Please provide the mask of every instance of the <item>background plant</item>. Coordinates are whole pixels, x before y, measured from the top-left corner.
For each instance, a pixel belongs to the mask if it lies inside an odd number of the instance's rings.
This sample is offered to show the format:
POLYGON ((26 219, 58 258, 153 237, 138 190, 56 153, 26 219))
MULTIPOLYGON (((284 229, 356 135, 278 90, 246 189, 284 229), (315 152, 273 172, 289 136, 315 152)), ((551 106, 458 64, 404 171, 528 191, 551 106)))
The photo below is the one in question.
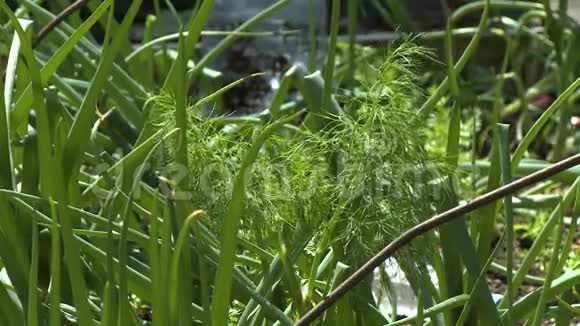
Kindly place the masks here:
MULTIPOLYGON (((247 116, 222 115, 216 108, 227 92, 257 76, 215 86, 214 61, 241 37, 268 37, 268 32, 252 33, 253 28, 292 1, 280 0, 228 33, 205 54, 194 53, 210 14, 214 1, 199 1, 179 34, 163 38, 159 1, 155 1, 155 15, 147 18, 143 42, 133 49, 128 34, 143 1, 133 1, 122 20, 117 22, 112 1, 88 1, 84 18, 74 10, 59 24, 55 18, 67 5, 59 0, 42 6, 36 1, 20 0, 15 11, 0 1, 1 102, 5 109, 0 116, 0 201, 0 264, 3 274, 0 296, 0 325, 140 324, 149 311, 154 324, 293 324, 374 254, 421 220, 539 169, 575 151, 576 137, 572 123, 578 91, 577 22, 567 17, 567 0, 554 10, 547 1, 473 1, 449 13, 447 30, 409 36, 403 34, 415 31, 411 14, 394 0, 381 7, 392 25, 401 25, 400 35, 386 47, 365 47, 357 42, 358 4, 353 1, 347 8, 350 23, 348 43, 339 40, 340 1, 332 1, 330 36, 322 74, 316 71, 316 60, 311 58, 308 73, 298 65, 288 67, 269 106, 247 116), (483 62, 486 44, 496 41, 503 45, 498 66, 483 62), (442 59, 415 44, 445 44, 442 59), (479 26, 461 26, 464 16, 481 14, 479 26), (106 30, 100 43, 88 31, 98 24, 106 30), (505 8, 522 10, 516 21, 505 14, 505 8), (34 35, 44 25, 53 26, 43 38, 34 35), (466 47, 454 43, 469 37, 466 47), (174 48, 164 44, 171 39, 177 40, 174 48)), ((524 319, 535 325, 550 317, 559 325, 570 325, 578 308, 578 262, 574 253, 577 225, 578 171, 574 168, 444 226, 399 251, 396 258, 419 298, 418 314, 399 321, 396 310, 380 311, 369 277, 318 319, 323 324, 511 324, 524 319), (505 299, 495 306, 485 283, 488 270, 506 277, 505 299), (537 225, 528 231, 535 237, 519 263, 516 226, 537 225), (435 287, 426 272, 426 265, 434 266, 439 286, 435 287), (523 297, 517 293, 524 282, 538 287, 523 297), (530 275, 537 260, 544 263, 541 275, 530 275), (522 222, 547 215, 543 224, 522 222), (508 259, 497 255, 504 247, 508 259)), ((386 278, 383 290, 394 296, 386 278)))

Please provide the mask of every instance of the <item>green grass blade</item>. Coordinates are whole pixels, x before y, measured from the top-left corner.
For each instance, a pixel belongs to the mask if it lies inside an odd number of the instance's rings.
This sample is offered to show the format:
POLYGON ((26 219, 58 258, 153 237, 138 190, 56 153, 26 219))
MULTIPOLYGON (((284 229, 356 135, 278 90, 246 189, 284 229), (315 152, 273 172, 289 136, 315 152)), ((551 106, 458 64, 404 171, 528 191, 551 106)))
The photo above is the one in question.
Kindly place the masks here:
MULTIPOLYGON (((507 315, 508 324, 513 323, 509 311, 513 304, 513 299, 515 295, 512 282, 513 278, 514 230, 512 196, 505 196, 504 201, 505 217, 506 221, 505 226, 506 230, 507 242, 506 246, 507 250, 506 264, 507 272, 507 289, 506 296, 508 311, 508 317, 507 315)), ((509 125, 501 124, 497 124, 500 148, 500 155, 503 185, 507 184, 512 181, 511 172, 511 168, 508 133, 509 133, 509 125)))
POLYGON ((50 317, 51 325, 61 325, 61 313, 60 309, 61 297, 61 238, 58 220, 56 205, 52 199, 49 199, 51 209, 52 225, 51 234, 52 232, 51 243, 51 268, 50 273, 51 277, 50 288, 50 298, 51 306, 50 317))
POLYGON ((39 321, 38 315, 39 309, 38 287, 39 259, 39 246, 38 227, 36 223, 36 217, 33 217, 32 226, 32 237, 31 260, 30 268, 28 302, 27 325, 30 326, 39 326, 39 321))
MULTIPOLYGON (((15 183, 14 176, 12 168, 13 164, 12 152, 10 144, 11 144, 10 127, 9 128, 10 111, 7 105, 9 101, 5 99, 4 86, 4 80, 0 77, 0 105, 3 109, 0 113, 0 152, 4 153, 6 159, 0 160, 0 188, 7 189, 14 189, 15 183)), ((10 75, 6 72, 6 78, 10 75)))
MULTIPOLYGON (((13 40, 11 44, 7 62, 6 66, 5 83, 4 87, 2 89, 4 96, 4 100, 2 103, 8 113, 11 110, 13 103, 12 99, 15 87, 15 83, 17 75, 17 68, 19 57, 21 50, 21 45, 22 41, 17 33, 15 32, 13 40)), ((32 24, 32 21, 28 20, 22 20, 21 22, 23 31, 28 30, 32 24)))
MULTIPOLYGON (((107 10, 111 4, 113 0, 105 0, 79 27, 62 45, 51 57, 44 65, 41 70, 41 78, 44 84, 51 78, 56 71, 65 61, 65 60, 77 45, 81 39, 107 10)), ((29 84, 14 106, 13 119, 16 126, 23 122, 27 117, 27 113, 26 111, 32 103, 32 88, 29 84)))
MULTIPOLYGON (((188 139, 189 117, 186 111, 188 96, 188 87, 185 78, 187 62, 188 62, 189 52, 186 48, 188 39, 182 35, 179 40, 178 45, 178 55, 172 67, 173 77, 171 77, 171 71, 163 88, 168 87, 174 95, 175 101, 175 119, 178 130, 177 137, 177 141, 175 144, 174 161, 182 169, 189 172, 188 153, 188 139)), ((192 283, 189 276, 192 272, 190 247, 188 245, 181 254, 180 269, 178 282, 180 291, 178 293, 178 300, 174 302, 170 296, 170 322, 173 316, 171 312, 175 311, 179 313, 178 319, 182 322, 191 318, 192 287, 192 283)), ((175 210, 171 212, 176 216, 177 227, 185 227, 184 223, 186 218, 192 210, 190 202, 176 196, 173 196, 175 210)), ((176 186, 176 193, 187 194, 191 187, 191 177, 188 172, 179 182, 176 186)), ((201 30, 202 26, 197 27, 201 30)))
MULTIPOLYGON (((518 288, 520 287, 526 275, 540 252, 547 242, 550 234, 555 226, 562 218, 563 213, 572 203, 576 196, 576 192, 580 184, 580 178, 578 178, 571 187, 567 190, 562 199, 555 209, 552 212, 548 220, 544 223, 543 227, 536 237, 526 256, 520 264, 520 266, 513 279, 513 287, 518 288)), ((499 305, 500 308, 505 308, 507 301, 502 299, 499 305)))
POLYGON ((264 75, 264 73, 255 73, 248 76, 239 79, 225 86, 197 101, 194 105, 196 106, 200 106, 215 100, 219 97, 221 96, 228 91, 238 86, 242 83, 248 80, 248 79, 264 75))
POLYGON ((107 81, 110 71, 123 43, 127 36, 130 27, 143 0, 137 0, 133 2, 126 15, 110 46, 104 49, 102 60, 89 87, 75 118, 69 134, 67 143, 64 149, 64 156, 72 159, 65 161, 63 166, 67 185, 73 190, 78 182, 78 178, 81 154, 89 139, 91 127, 94 114, 95 107, 99 93, 107 81))
POLYGON ((515 171, 529 146, 536 137, 542 128, 558 108, 563 105, 568 98, 573 95, 578 87, 580 87, 580 78, 578 78, 553 102, 535 122, 521 141, 513 155, 512 162, 512 171, 515 171))
MULTIPOLYGON (((482 263, 486 261, 491 247, 492 240, 496 233, 495 228, 496 217, 499 204, 496 202, 484 206, 479 212, 478 231, 478 257, 482 263)), ((493 143, 490 161, 489 163, 488 176, 488 180, 486 190, 488 192, 500 187, 501 171, 499 149, 499 138, 495 135, 492 139, 493 143)))
MULTIPOLYGON (((203 29, 207 21, 214 4, 214 0, 205 0, 195 15, 192 15, 191 21, 189 24, 189 29, 184 41, 183 49, 178 55, 183 57, 183 62, 188 62, 193 54, 193 52, 203 29)), ((171 67, 169 73, 168 73, 163 86, 164 89, 174 88, 179 86, 173 84, 178 82, 179 76, 183 72, 179 69, 185 69, 179 66, 182 65, 179 60, 176 60, 171 67)))
POLYGON ((463 69, 471 57, 475 54, 481 38, 487 25, 490 4, 490 0, 485 0, 484 8, 477 31, 473 36, 462 55, 454 66, 452 74, 446 78, 438 87, 436 90, 421 107, 418 112, 418 116, 421 117, 428 115, 432 110, 441 98, 448 90, 450 81, 449 78, 459 74, 463 69))
POLYGON ((314 73, 316 69, 317 59, 317 40, 316 21, 314 9, 314 0, 309 0, 308 7, 309 31, 309 39, 310 43, 309 50, 309 61, 308 70, 310 73, 314 73))
MULTIPOLYGON (((461 248, 460 252, 467 271, 468 281, 469 286, 477 286, 476 281, 482 270, 475 248, 467 231, 467 227, 463 221, 459 221, 460 223, 455 224, 451 223, 452 231, 456 238, 456 245, 461 248)), ((478 306, 477 313, 478 320, 483 323, 489 325, 500 325, 500 317, 493 301, 487 284, 480 283, 476 293, 476 302, 478 306)))
MULTIPOLYGON (((423 311, 423 317, 426 318, 432 317, 440 313, 446 312, 461 306, 465 304, 469 300, 469 295, 465 294, 462 294, 443 301, 423 311)), ((409 316, 404 318, 388 324, 388 326, 394 326, 407 325, 416 321, 417 317, 416 315, 414 316, 409 316)))
POLYGON ((557 267, 553 275, 560 275, 564 269, 566 263, 568 259, 576 234, 575 230, 577 230, 577 225, 579 217, 580 211, 580 190, 577 190, 577 193, 575 201, 573 216, 571 217, 571 221, 568 227, 568 232, 559 262, 557 267))
POLYGON ((114 312, 118 306, 116 300, 115 291, 115 287, 108 281, 107 281, 104 289, 102 309, 101 324, 103 326, 112 326, 116 325, 116 316, 114 312))
POLYGON ((206 212, 198 210, 188 216, 182 226, 178 236, 169 272, 169 278, 171 286, 169 290, 170 305, 170 316, 169 320, 171 325, 177 325, 180 323, 178 307, 179 308, 178 302, 180 287, 179 276, 180 270, 180 259, 182 255, 184 247, 186 246, 190 230, 196 222, 196 218, 206 212))
POLYGON ((478 294, 477 292, 480 287, 485 284, 483 282, 486 280, 487 272, 494 260, 501 247, 506 235, 506 232, 504 232, 499 239, 495 247, 492 252, 489 256, 477 278, 474 283, 473 287, 469 296, 469 298, 465 304, 460 316, 457 321, 456 326, 462 326, 468 318, 470 309, 473 305, 478 294))
MULTIPOLYGON (((547 302, 550 297, 550 289, 553 281, 556 277, 555 273, 557 269, 558 262, 566 257, 559 256, 563 229, 563 221, 559 218, 556 222, 556 226, 553 232, 553 239, 552 248, 546 272, 546 278, 544 284, 534 315, 533 321, 531 325, 536 326, 542 325, 545 308, 547 302)), ((508 303, 507 319, 510 320, 511 306, 510 308, 508 303)), ((563 211, 559 214, 563 217, 563 211)))
POLYGON ((329 41, 325 68, 324 89, 322 105, 322 111, 326 113, 330 112, 332 92, 334 80, 334 72, 336 55, 337 39, 339 29, 340 11, 341 0, 333 0, 332 4, 329 41))
MULTIPOLYGON (((522 298, 515 303, 512 309, 512 315, 515 320, 521 319, 525 316, 533 312, 537 307, 540 300, 541 294, 544 290, 544 286, 538 289, 522 298)), ((556 279, 553 280, 547 294, 548 297, 555 297, 579 284, 580 284, 580 271, 576 270, 577 271, 570 271, 565 273, 556 279)), ((506 312, 502 316, 502 321, 505 321, 507 317, 506 312)))
POLYGON ((240 219, 243 213, 243 203, 245 196, 245 190, 247 178, 246 176, 254 161, 258 154, 262 144, 284 124, 294 120, 297 117, 302 114, 302 111, 275 122, 268 126, 257 136, 252 145, 248 150, 245 156, 235 180, 232 196, 224 223, 223 236, 221 243, 221 255, 215 280, 214 298, 212 304, 212 325, 225 326, 227 322, 230 304, 231 289, 236 248, 236 242, 240 219))

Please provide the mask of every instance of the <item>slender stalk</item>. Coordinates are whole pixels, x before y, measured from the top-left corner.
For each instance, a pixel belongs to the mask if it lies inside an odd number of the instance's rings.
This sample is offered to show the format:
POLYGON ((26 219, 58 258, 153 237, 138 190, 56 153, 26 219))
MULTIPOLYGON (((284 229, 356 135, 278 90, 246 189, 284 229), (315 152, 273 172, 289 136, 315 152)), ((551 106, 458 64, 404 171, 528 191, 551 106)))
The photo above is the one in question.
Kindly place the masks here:
POLYGON ((316 68, 317 54, 317 40, 316 21, 314 13, 314 0, 309 0, 309 6, 308 10, 309 18, 309 36, 310 40, 309 67, 309 72, 311 73, 315 72, 316 68))
POLYGON ((348 27, 349 39, 349 62, 348 85, 351 90, 354 86, 354 77, 356 66, 355 54, 357 38, 358 12, 358 4, 359 0, 349 0, 348 3, 348 13, 349 23, 348 27))
POLYGON ((330 112, 332 89, 335 63, 336 49, 337 37, 339 29, 340 9, 341 0, 333 0, 332 5, 329 45, 325 70, 324 87, 323 108, 323 112, 330 112))
MULTIPOLYGON (((506 294, 508 307, 508 311, 507 315, 508 325, 512 325, 512 318, 510 310, 513 305, 514 292, 513 283, 513 256, 514 250, 513 246, 514 242, 514 230, 513 211, 512 196, 509 195, 504 198, 504 204, 506 223, 505 225, 507 238, 507 242, 506 246, 507 250, 506 266, 507 272, 507 292, 506 294)), ((508 139, 509 125, 502 124, 498 124, 498 132, 500 148, 499 154, 500 154, 502 177, 504 185, 511 182, 511 166, 509 152, 509 141, 508 139)))

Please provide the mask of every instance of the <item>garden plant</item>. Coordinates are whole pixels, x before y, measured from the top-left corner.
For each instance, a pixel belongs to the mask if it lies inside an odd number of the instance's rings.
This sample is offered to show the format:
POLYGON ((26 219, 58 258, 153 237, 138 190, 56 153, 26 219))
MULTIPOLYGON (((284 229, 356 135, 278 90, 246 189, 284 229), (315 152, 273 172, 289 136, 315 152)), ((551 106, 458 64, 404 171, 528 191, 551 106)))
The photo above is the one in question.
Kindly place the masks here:
POLYGON ((574 325, 580 322, 580 267, 578 221, 580 205, 580 131, 580 23, 568 14, 568 1, 526 0, 441 1, 446 9, 446 29, 424 32, 417 30, 408 1, 330 0, 328 35, 315 29, 314 0, 278 0, 227 32, 206 28, 215 4, 213 0, 192 1, 188 21, 181 21, 170 0, 154 0, 138 41, 131 35, 145 0, 133 0, 121 13, 118 0, 41 1, 35 0, 0 1, 0 148, 0 325, 10 325, 492 325, 574 325), (245 113, 223 104, 234 90, 265 75, 258 70, 232 82, 224 82, 218 61, 242 39, 301 37, 307 40, 308 60, 285 65, 268 104, 245 113), (293 2, 309 2, 311 26, 303 32, 262 30, 261 24, 293 2), (361 41, 359 23, 371 10, 396 31, 371 45, 361 41), (394 265, 404 275, 417 301, 412 314, 398 313, 398 293, 387 267, 394 265), (162 6, 175 13, 180 33, 164 33, 162 6), (208 49, 199 47, 208 38, 217 39, 208 49))

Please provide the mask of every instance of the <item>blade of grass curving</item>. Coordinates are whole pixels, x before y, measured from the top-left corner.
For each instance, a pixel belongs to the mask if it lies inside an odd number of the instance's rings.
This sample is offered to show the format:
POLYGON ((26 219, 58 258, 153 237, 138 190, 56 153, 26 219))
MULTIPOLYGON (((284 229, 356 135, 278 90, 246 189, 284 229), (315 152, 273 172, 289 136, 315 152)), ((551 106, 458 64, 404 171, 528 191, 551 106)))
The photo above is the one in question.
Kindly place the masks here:
MULTIPOLYGON (((180 323, 178 307, 179 309, 178 301, 180 286, 179 276, 180 270, 180 259, 182 255, 183 249, 186 245, 186 242, 193 226, 199 216, 206 213, 201 210, 196 210, 187 217, 184 222, 179 233, 175 247, 175 251, 172 258, 169 273, 169 285, 170 283, 169 293, 170 305, 169 303, 170 310, 169 312, 170 316, 169 320, 171 325, 177 325, 180 323)), ((210 326, 209 320, 205 319, 204 323, 210 326)))
POLYGON ((235 180, 233 188, 232 197, 229 204, 228 213, 225 218, 223 230, 223 237, 221 243, 221 254, 214 284, 215 284, 214 297, 212 304, 212 321, 213 325, 222 326, 226 325, 228 317, 229 308, 236 247, 236 241, 240 220, 242 215, 247 175, 254 161, 258 155, 263 143, 283 125, 288 122, 292 121, 304 112, 301 111, 297 113, 277 121, 266 127, 256 138, 246 153, 235 180))
MULTIPOLYGON (((129 290, 134 293, 139 297, 145 300, 151 300, 150 280, 147 276, 142 274, 131 267, 127 267, 128 275, 129 276, 128 281, 129 290)), ((86 240, 75 235, 73 235, 74 239, 78 242, 74 243, 87 254, 98 260, 102 265, 106 264, 107 258, 107 253, 86 240)), ((50 218, 23 201, 15 197, 14 203, 25 212, 30 215, 35 214, 37 215, 39 220, 45 222, 47 226, 53 223, 50 218)), ((118 270, 119 262, 115 257, 114 261, 116 270, 118 270)), ((7 193, 16 197, 22 194, 16 193, 7 193)), ((202 311, 200 307, 194 306, 196 312, 202 311)), ((56 202, 55 203, 58 209, 63 205, 56 202)), ((66 250, 66 244, 63 240, 63 246, 66 250)), ((62 216, 61 212, 58 216, 62 216)), ((102 218, 106 222, 106 219, 102 218)), ((61 224, 61 229, 63 228, 61 224)))
MULTIPOLYGON (((4 105, 4 106, 0 113, 0 153, 4 153, 6 159, 0 160, 0 188, 7 189, 14 189, 16 183, 15 182, 14 176, 12 168, 13 164, 12 152, 10 144, 11 144, 11 139, 9 123, 10 111, 7 105, 8 101, 5 102, 4 89, 4 80, 0 77, 0 105, 4 105)), ((10 75, 6 72, 6 78, 10 75)))
MULTIPOLYGON (((140 144, 104 172, 108 175, 114 175, 122 173, 125 171, 134 171, 138 165, 142 164, 144 159, 152 149, 168 139, 178 132, 178 128, 167 133, 163 130, 159 130, 154 133, 147 139, 140 144), (160 136, 165 133, 162 137, 160 136)), ((104 178, 103 176, 99 176, 89 185, 84 189, 83 193, 87 193, 90 191, 96 191, 95 188, 104 178)))
POLYGON ((538 134, 542 128, 548 121, 555 111, 562 105, 563 105, 568 98, 573 95, 577 88, 580 87, 580 78, 578 78, 552 103, 536 121, 521 141, 515 151, 512 160, 512 172, 516 170, 528 147, 538 134))
MULTIPOLYGON (((54 201, 58 208, 63 208, 66 212, 74 217, 85 219, 89 222, 103 228, 107 227, 108 220, 102 217, 80 209, 78 208, 64 205, 60 202, 54 201)), ((50 204, 46 199, 31 195, 7 190, 0 189, 0 198, 7 198, 12 201, 15 199, 19 199, 31 206, 46 205, 50 204)), ((145 247, 149 240, 149 237, 145 235, 141 232, 132 228, 129 231, 129 240, 135 242, 140 246, 145 247)), ((113 228, 116 232, 120 232, 121 228, 117 223, 113 224, 113 228)), ((48 224, 52 223, 49 217, 42 222, 48 224)))
POLYGON ((52 235, 51 240, 51 268, 50 273, 51 277, 50 286, 50 298, 51 306, 50 319, 51 325, 61 325, 61 313, 60 309, 61 297, 61 239, 60 230, 58 226, 58 216, 55 202, 50 198, 49 198, 52 221, 52 227, 51 231, 52 235))
MULTIPOLYGON (((113 0, 105 0, 74 32, 51 57, 43 66, 41 72, 41 78, 44 84, 49 80, 56 71, 64 62, 67 57, 77 45, 81 39, 107 10, 111 4, 113 0)), ((32 88, 30 84, 22 94, 14 105, 12 118, 16 126, 23 122, 27 115, 26 111, 32 103, 32 88)))
POLYGON ((68 136, 68 140, 63 150, 64 156, 70 159, 63 162, 65 175, 66 184, 72 192, 76 191, 79 175, 80 159, 82 151, 89 139, 92 122, 99 92, 107 81, 110 71, 122 45, 127 36, 130 27, 142 3, 142 0, 137 0, 133 2, 115 35, 110 45, 103 50, 102 59, 92 80, 85 96, 75 118, 68 136))
POLYGON ((282 77, 277 91, 272 100, 269 108, 269 112, 273 121, 279 118, 281 113, 280 109, 284 101, 287 97, 287 95, 290 89, 295 82, 295 79, 298 78, 299 72, 298 66, 294 65, 286 71, 282 77))
MULTIPOLYGON (((6 66, 5 79, 5 84, 3 88, 4 99, 3 103, 6 113, 10 111, 13 104, 12 98, 14 91, 17 74, 17 68, 21 47, 21 40, 18 34, 14 32, 13 40, 10 46, 10 50, 8 54, 8 58, 6 66)), ((23 31, 27 31, 29 29, 33 22, 29 20, 22 20, 21 22, 23 31)))
MULTIPOLYGON (((523 159, 516 170, 516 175, 525 175, 533 173, 538 171, 551 165, 547 162, 539 160, 529 160, 523 159)), ((569 185, 573 183, 580 174, 580 167, 574 167, 563 172, 549 179, 549 180, 569 185)), ((476 162, 475 168, 477 172, 482 173, 489 173, 490 163, 489 161, 480 160, 476 162)), ((463 163, 462 161, 459 165, 461 171, 473 171, 471 163, 463 163)))
MULTIPOLYGON (((513 305, 513 299, 515 295, 512 282, 513 278, 514 230, 512 196, 510 195, 504 197, 504 204, 506 224, 505 222, 507 241, 506 247, 507 255, 506 260, 507 276, 507 289, 506 296, 508 311, 507 319, 508 325, 512 325, 512 319, 509 310, 513 305)), ((508 134, 509 132, 509 125, 501 124, 497 124, 500 149, 500 156, 502 175, 503 185, 508 184, 512 182, 511 169, 508 134)))
MULTIPOLYGON (((202 36, 209 37, 214 36, 214 37, 234 35, 239 37, 248 38, 278 37, 296 35, 300 34, 298 30, 286 31, 244 32, 228 31, 201 31, 200 35, 202 36)), ((155 46, 161 44, 165 44, 179 39, 179 33, 172 33, 174 34, 169 34, 153 39, 146 41, 141 45, 133 50, 130 54, 125 57, 124 61, 128 63, 137 58, 145 52, 150 51, 155 46)), ((188 31, 181 33, 186 37, 189 33, 188 31)))
MULTIPOLYGON (((116 96, 118 92, 115 92, 115 87, 111 87, 110 83, 118 88, 127 90, 132 96, 132 100, 139 102, 149 97, 147 93, 140 84, 115 62, 110 73, 113 78, 112 82, 105 84, 111 96, 114 96, 116 101, 122 102, 127 102, 136 107, 136 104, 128 101, 121 97, 116 96)), ((86 33, 81 38, 78 45, 72 48, 72 52, 76 59, 80 59, 85 69, 89 67, 95 70, 86 77, 92 80, 98 67, 95 62, 101 62, 104 54, 102 47, 96 45, 94 42, 87 39, 90 34, 86 33)), ((34 16, 43 21, 49 21, 54 19, 54 15, 34 2, 29 0, 22 0, 23 5, 30 9, 34 16)), ((63 21, 53 32, 54 36, 59 38, 64 43, 69 37, 75 33, 75 29, 63 21)), ((133 122, 136 126, 140 126, 142 117, 137 114, 133 122)), ((124 110, 129 109, 122 106, 119 109, 124 110)), ((138 112, 138 109, 133 108, 133 113, 138 112)), ((115 31, 121 31, 122 29, 116 27, 115 31)), ((128 118, 134 116, 127 114, 128 118)))
POLYGON ((243 77, 219 89, 211 94, 206 96, 199 100, 193 105, 197 107, 198 107, 205 104, 215 100, 221 96, 226 92, 236 87, 247 80, 255 77, 262 76, 265 74, 263 73, 255 73, 248 76, 243 77))
POLYGON ((31 42, 31 30, 25 31, 26 22, 21 27, 21 23, 5 3, 0 3, 0 7, 8 16, 21 42, 21 51, 26 61, 33 92, 32 101, 32 105, 36 115, 36 132, 38 135, 38 151, 40 171, 40 188, 43 193, 52 195, 54 182, 53 173, 48 171, 53 164, 52 159, 48 115, 44 99, 43 83, 40 74, 40 68, 32 49, 31 42))
MULTIPOLYGON (((465 294, 460 294, 462 295, 455 296, 424 310, 423 315, 424 318, 428 318, 436 316, 437 314, 452 310, 465 304, 469 300, 469 295, 465 294)), ((417 320, 417 315, 413 316, 409 316, 391 323, 387 324, 387 326, 392 326, 409 325, 417 320)))
MULTIPOLYGON (((43 85, 40 79, 40 71, 31 46, 31 30, 25 31, 22 26, 28 23, 19 21, 10 9, 5 2, 0 2, 0 8, 7 16, 16 32, 21 43, 21 51, 27 64, 29 77, 32 83, 34 92, 33 97, 33 107, 36 113, 36 131, 38 135, 38 153, 40 169, 40 188, 42 192, 50 194, 53 192, 53 185, 55 184, 52 173, 48 173, 48 169, 53 165, 52 159, 46 107, 44 101, 44 94, 43 85)), ((12 227, 12 221, 8 221, 3 226, 4 232, 14 232, 8 228, 12 227)), ((18 243, 18 234, 8 236, 13 239, 13 244, 18 243)), ((24 305, 28 305, 29 301, 20 299, 24 305)), ((30 272, 30 268, 26 268, 26 272, 30 272)), ((17 255, 19 258, 23 255, 17 255)), ((23 75, 22 78, 27 78, 23 75)))

